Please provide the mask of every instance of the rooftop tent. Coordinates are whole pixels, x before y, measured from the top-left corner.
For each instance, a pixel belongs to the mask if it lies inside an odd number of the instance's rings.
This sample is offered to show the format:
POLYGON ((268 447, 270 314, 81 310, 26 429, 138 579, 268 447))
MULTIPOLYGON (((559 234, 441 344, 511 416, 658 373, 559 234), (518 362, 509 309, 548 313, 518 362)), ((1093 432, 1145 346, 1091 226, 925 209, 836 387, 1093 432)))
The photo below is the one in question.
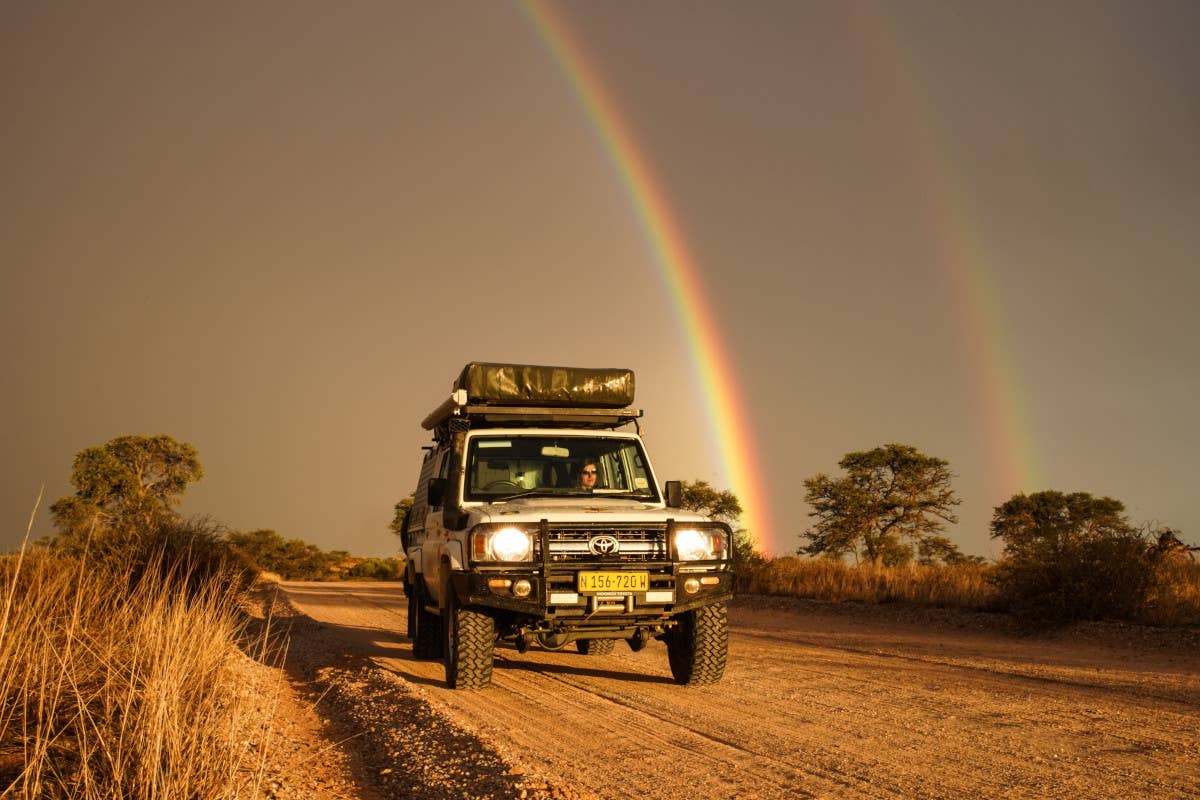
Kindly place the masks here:
POLYGON ((453 388, 466 391, 469 403, 505 406, 535 406, 589 408, 623 408, 632 404, 634 397, 634 374, 632 370, 613 368, 584 368, 471 362, 464 367, 453 388))

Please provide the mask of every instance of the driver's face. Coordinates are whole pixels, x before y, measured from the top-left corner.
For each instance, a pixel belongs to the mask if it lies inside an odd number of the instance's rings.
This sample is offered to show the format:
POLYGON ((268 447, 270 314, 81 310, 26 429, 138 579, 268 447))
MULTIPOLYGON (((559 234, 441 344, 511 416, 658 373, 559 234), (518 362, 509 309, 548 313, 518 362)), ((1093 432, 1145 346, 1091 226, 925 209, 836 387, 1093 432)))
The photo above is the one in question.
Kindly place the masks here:
POLYGON ((597 465, 590 463, 583 466, 580 475, 580 483, 582 488, 594 488, 597 478, 597 465))

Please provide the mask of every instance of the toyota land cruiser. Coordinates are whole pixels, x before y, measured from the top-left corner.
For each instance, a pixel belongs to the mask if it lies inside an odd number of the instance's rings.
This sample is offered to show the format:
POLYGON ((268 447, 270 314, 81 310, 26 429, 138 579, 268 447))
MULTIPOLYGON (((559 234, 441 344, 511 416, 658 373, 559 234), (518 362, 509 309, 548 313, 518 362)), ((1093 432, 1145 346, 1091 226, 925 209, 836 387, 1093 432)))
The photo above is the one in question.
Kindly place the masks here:
POLYGON ((453 688, 484 688, 490 684, 495 642, 505 640, 524 653, 532 644, 555 651, 572 645, 587 656, 610 654, 619 639, 639 651, 653 638, 665 642, 671 673, 680 685, 711 684, 722 678, 727 654, 727 603, 733 594, 731 528, 681 508, 681 483, 669 480, 660 490, 640 436, 641 411, 631 408, 635 380, 631 370, 469 363, 454 382, 451 395, 421 423, 434 437, 424 456, 412 506, 401 528, 407 562, 404 585, 408 601, 408 632, 416 659, 443 659, 447 684, 453 688))

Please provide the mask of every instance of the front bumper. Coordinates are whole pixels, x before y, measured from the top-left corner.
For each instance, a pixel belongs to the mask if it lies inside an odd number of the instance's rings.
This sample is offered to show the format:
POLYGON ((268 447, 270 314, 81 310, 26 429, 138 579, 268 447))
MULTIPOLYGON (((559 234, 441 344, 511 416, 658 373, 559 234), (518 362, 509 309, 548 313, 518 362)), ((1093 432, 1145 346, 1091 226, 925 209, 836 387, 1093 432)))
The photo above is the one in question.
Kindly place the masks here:
POLYGON ((548 621, 556 628, 626 627, 631 624, 655 624, 687 610, 726 601, 732 598, 734 582, 731 560, 707 561, 672 561, 670 545, 673 524, 619 525, 600 523, 550 524, 544 519, 539 524, 533 561, 524 563, 473 563, 471 569, 453 573, 454 589, 463 604, 512 612, 522 624, 535 620, 548 621), (645 572, 649 580, 645 592, 583 592, 578 589, 579 572, 645 572), (587 546, 589 538, 601 535, 617 539, 619 545, 612 555, 594 555, 587 546), (519 581, 529 581, 530 591, 524 598, 514 594, 511 587, 519 581))
POLYGON ((524 616, 550 620, 592 621, 601 626, 619 620, 658 620, 695 608, 730 600, 733 594, 734 578, 732 571, 718 569, 701 569, 692 564, 639 564, 629 571, 649 572, 649 589, 644 592, 607 592, 587 593, 577 591, 577 573, 581 571, 623 571, 627 569, 607 561, 547 570, 542 566, 520 569, 508 567, 479 567, 472 571, 455 572, 452 577, 457 595, 465 605, 500 609, 524 616), (528 597, 522 598, 513 595, 512 586, 522 580, 530 582, 531 591, 528 597), (704 578, 708 581, 689 595, 683 586, 689 577, 704 578))

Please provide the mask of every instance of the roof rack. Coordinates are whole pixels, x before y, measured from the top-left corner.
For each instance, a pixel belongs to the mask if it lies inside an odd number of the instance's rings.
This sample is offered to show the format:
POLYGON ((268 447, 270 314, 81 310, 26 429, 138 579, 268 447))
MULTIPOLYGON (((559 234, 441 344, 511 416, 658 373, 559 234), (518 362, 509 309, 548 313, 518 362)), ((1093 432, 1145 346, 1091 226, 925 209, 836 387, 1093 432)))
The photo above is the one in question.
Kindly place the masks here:
POLYGON ((613 429, 632 422, 636 424, 642 416, 641 409, 625 408, 594 408, 570 406, 516 406, 489 404, 470 404, 466 390, 458 389, 423 420, 422 427, 427 430, 436 430, 447 425, 453 420, 465 420, 470 427, 517 426, 557 427, 562 426, 602 429, 613 429))

